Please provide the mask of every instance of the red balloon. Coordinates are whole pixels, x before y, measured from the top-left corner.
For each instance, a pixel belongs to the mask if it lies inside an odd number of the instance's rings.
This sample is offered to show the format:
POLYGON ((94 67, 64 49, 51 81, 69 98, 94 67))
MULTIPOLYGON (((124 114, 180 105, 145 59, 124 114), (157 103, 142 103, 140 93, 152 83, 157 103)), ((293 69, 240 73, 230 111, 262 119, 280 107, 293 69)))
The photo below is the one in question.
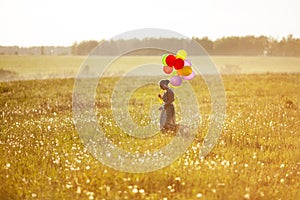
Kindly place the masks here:
POLYGON ((174 68, 177 70, 182 69, 184 66, 184 62, 181 58, 177 58, 174 62, 174 68))
POLYGON ((175 66, 174 65, 174 61, 175 63, 176 57, 175 56, 170 54, 170 56, 169 54, 166 58, 166 64, 171 67, 175 66))
POLYGON ((164 65, 163 70, 166 74, 168 74, 172 73, 173 69, 174 68, 169 66, 165 66, 164 65))

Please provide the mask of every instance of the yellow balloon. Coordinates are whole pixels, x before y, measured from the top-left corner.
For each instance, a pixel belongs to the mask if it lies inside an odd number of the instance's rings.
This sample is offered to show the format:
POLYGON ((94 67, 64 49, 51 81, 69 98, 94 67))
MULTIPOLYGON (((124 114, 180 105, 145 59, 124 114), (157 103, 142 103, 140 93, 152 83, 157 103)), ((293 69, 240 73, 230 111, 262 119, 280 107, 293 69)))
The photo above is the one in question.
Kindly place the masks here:
POLYGON ((192 68, 189 66, 185 66, 181 69, 177 70, 177 73, 182 76, 189 76, 192 72, 192 68))
POLYGON ((187 52, 184 50, 178 50, 177 53, 176 58, 180 58, 184 60, 184 58, 185 60, 187 56, 187 52))

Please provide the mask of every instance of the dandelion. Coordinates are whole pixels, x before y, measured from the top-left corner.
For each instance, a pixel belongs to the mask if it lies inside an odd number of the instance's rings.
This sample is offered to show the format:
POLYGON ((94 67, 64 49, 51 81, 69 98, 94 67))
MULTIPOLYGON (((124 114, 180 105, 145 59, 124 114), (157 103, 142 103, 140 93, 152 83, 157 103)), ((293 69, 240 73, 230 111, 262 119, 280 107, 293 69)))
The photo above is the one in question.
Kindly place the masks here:
POLYGON ((137 192, 138 194, 138 190, 139 189, 135 188, 131 191, 136 194, 137 192))
POLYGON ((197 198, 201 198, 203 195, 200 193, 199 192, 196 196, 197 198))
POLYGON ((93 200, 94 198, 94 192, 88 192, 87 194, 89 195, 89 199, 93 200))
POLYGON ((284 168, 285 166, 285 164, 281 164, 280 167, 280 168, 284 168))
POLYGON ((11 165, 9 164, 11 163, 7 163, 6 165, 6 169, 9 169, 11 165))
POLYGON ((226 160, 223 160, 221 163, 223 166, 228 167, 230 166, 230 162, 226 160))
POLYGON ((140 189, 139 192, 140 194, 141 192, 141 194, 145 192, 145 190, 144 189, 140 189))
POLYGON ((110 191, 110 186, 106 186, 106 192, 109 193, 110 191))
POLYGON ((53 160, 54 165, 55 164, 59 164, 59 160, 58 159, 54 159, 56 160, 53 160))
POLYGON ((81 192, 81 188, 82 187, 78 186, 76 192, 78 194, 82 193, 81 192))
POLYGON ((244 198, 245 199, 250 199, 250 195, 251 194, 247 193, 243 196, 244 198))
POLYGON ((73 187, 73 186, 69 181, 66 185, 66 188, 69 189, 73 187))
POLYGON ((280 183, 284 183, 284 179, 280 179, 280 183))
POLYGON ((37 194, 33 193, 30 195, 33 197, 37 197, 37 194))

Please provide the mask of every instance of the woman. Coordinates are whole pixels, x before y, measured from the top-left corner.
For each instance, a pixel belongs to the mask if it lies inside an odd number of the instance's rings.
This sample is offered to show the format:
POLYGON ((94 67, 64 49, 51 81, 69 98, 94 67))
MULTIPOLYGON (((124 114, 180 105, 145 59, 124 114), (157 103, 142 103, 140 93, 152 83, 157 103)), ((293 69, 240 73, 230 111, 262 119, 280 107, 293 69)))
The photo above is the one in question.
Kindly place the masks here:
POLYGON ((173 103, 174 99, 174 94, 172 90, 168 87, 168 85, 170 81, 168 80, 161 80, 159 83, 161 89, 165 90, 165 92, 163 96, 162 97, 159 93, 158 97, 163 100, 164 104, 160 109, 162 111, 161 116, 160 123, 161 121, 161 131, 165 132, 166 131, 176 131, 177 127, 175 116, 175 111, 173 103))

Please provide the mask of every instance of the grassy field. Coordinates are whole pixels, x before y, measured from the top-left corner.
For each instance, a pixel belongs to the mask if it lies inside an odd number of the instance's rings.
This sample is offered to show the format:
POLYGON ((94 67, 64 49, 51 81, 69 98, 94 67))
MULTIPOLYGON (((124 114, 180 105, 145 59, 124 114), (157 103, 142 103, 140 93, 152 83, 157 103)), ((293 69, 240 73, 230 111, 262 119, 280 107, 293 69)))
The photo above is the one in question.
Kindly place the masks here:
MULTIPOLYGON (((195 139, 187 151, 171 165, 158 171, 138 174, 121 172, 104 166, 92 156, 82 144, 73 122, 72 103, 73 79, 60 79, 4 82, 0 83, 0 199, 191 199, 283 199, 294 200, 300 198, 300 111, 300 74, 267 74, 263 75, 223 75, 227 99, 226 121, 219 142, 207 157, 200 159, 198 155, 210 121, 211 103, 209 92, 203 80, 199 76, 191 81, 197 95, 203 119, 195 139)), ((110 99, 116 78, 106 78, 101 80, 104 86, 97 89, 96 104, 99 115, 98 123, 105 129, 113 142, 131 151, 144 151, 148 149, 157 149, 168 143, 173 136, 169 134, 161 134, 146 140, 138 140, 121 133, 116 127, 112 116, 110 99)), ((129 103, 131 115, 137 123, 148 122, 147 111, 151 98, 159 92, 159 88, 150 85, 146 91, 141 89, 134 92, 129 103)), ((56 59, 66 59, 64 67, 78 67, 83 57, 70 58, 62 57, 56 59)), ((225 60, 214 61, 227 62, 232 65, 241 65, 243 59, 225 60)), ((21 70, 13 64, 14 60, 8 69, 21 70)), ((295 59, 293 66, 298 65, 299 59, 295 59)), ((9 65, 5 64, 1 61, 0 68, 9 65)), ((251 59, 247 58, 246 66, 251 59)), ((46 59, 39 56, 40 60, 46 59)), ((51 69, 52 64, 48 63, 51 69)))
MULTIPOLYGON (((30 79, 75 77, 82 63, 87 57, 83 56, 6 56, 0 55, 0 69, 15 72, 16 77, 13 79, 30 79)), ((219 70, 223 74, 237 74, 274 73, 300 73, 300 58, 296 57, 245 57, 223 56, 213 56, 211 58, 219 70)), ((161 57, 157 56, 141 56, 131 57, 123 57, 117 60, 110 68, 115 70, 112 72, 117 73, 127 69, 133 65, 138 65, 146 63, 161 63, 161 57)), ((8 78, 0 74, 0 80, 5 80, 8 78)), ((192 56, 190 59, 193 60, 192 56)))

